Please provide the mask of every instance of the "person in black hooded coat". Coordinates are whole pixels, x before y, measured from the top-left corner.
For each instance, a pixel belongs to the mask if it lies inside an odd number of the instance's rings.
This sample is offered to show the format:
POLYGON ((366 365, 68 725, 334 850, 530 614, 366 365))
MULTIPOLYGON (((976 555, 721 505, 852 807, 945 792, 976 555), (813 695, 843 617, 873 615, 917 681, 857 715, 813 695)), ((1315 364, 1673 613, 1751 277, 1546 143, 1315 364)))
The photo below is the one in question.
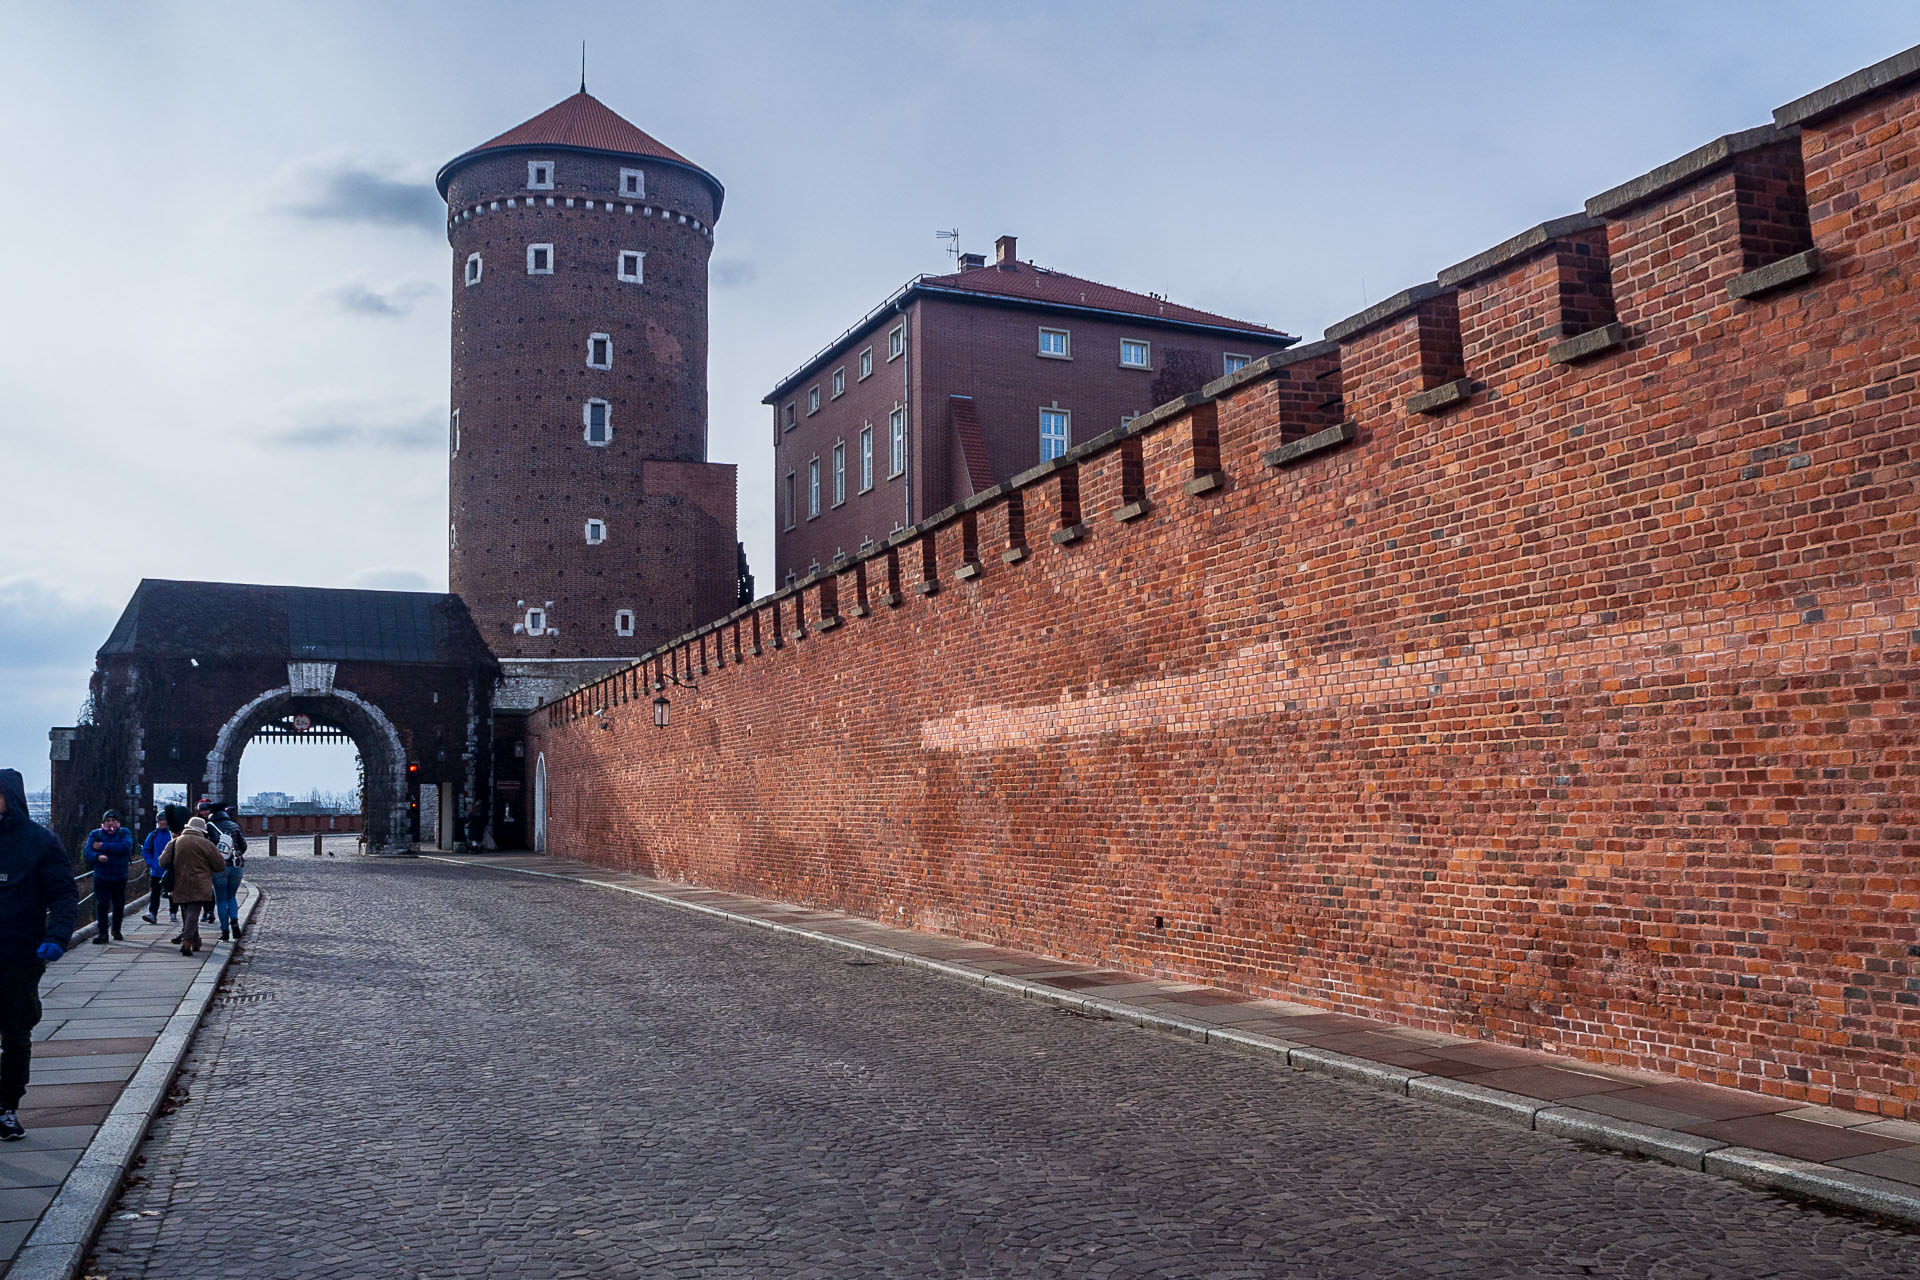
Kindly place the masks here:
POLYGON ((32 1030, 40 1019, 39 982, 47 964, 58 959, 71 944, 78 897, 71 863, 59 838, 30 818, 21 773, 0 768, 0 1140, 16 1140, 26 1135, 15 1114, 29 1080, 32 1030))

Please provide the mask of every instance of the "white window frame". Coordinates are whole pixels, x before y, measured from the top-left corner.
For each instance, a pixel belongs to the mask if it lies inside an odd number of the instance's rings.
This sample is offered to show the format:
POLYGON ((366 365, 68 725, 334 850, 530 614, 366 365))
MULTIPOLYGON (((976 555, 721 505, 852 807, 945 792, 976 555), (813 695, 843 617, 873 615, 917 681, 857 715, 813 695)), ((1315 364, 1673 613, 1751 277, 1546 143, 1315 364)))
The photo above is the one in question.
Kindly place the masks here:
POLYGON ((820 461, 816 453, 809 459, 808 521, 817 518, 821 512, 820 461))
POLYGON ((1120 367, 1125 368, 1147 370, 1151 369, 1151 343, 1143 340, 1122 339, 1120 343, 1120 367), (1138 347, 1142 358, 1138 361, 1131 361, 1127 358, 1129 349, 1138 347))
POLYGON ((617 636, 630 637, 634 634, 634 627, 635 615, 633 610, 627 609, 616 610, 614 617, 614 628, 617 636))
POLYGON ((470 287, 479 283, 482 277, 483 269, 482 255, 478 252, 473 252, 468 256, 465 266, 464 281, 466 285, 470 287))
POLYGON ((608 401, 598 398, 590 398, 583 403, 583 438, 590 445, 596 447, 604 447, 610 443, 613 435, 613 428, 611 420, 611 406, 608 401), (604 411, 602 423, 604 438, 597 441, 592 438, 593 426, 592 418, 594 406, 600 406, 604 411))
POLYGON ((816 385, 808 390, 808 417, 816 414, 820 408, 820 387, 816 385))
POLYGON ((1038 328, 1037 353, 1042 358, 1065 360, 1071 360, 1071 330, 1042 326, 1038 328), (1049 349, 1049 339, 1058 337, 1058 351, 1049 349))
POLYGON ((904 474, 906 467, 906 452, 907 446, 906 433, 907 425, 905 407, 901 406, 892 410, 889 420, 890 432, 889 479, 896 478, 904 474))
POLYGON ((523 630, 527 636, 541 636, 547 631, 547 614, 545 608, 538 606, 528 608, 525 612, 523 620, 523 630))
POLYGON ((845 503, 846 497, 846 453, 844 440, 837 440, 832 448, 832 491, 833 495, 832 506, 837 508, 845 503))
POLYGON ((835 368, 831 376, 831 398, 836 399, 842 396, 845 392, 845 367, 835 368))
POLYGON ((529 160, 528 167, 527 190, 553 190, 555 185, 555 162, 548 160, 529 160))
POLYGON ((870 423, 863 425, 860 435, 860 451, 861 481, 859 492, 864 493, 872 490, 874 481, 873 454, 873 431, 870 423))
POLYGON ((1064 455, 1071 447, 1071 411, 1049 406, 1039 409, 1040 437, 1040 461, 1045 462, 1064 455), (1047 450, 1051 436, 1048 429, 1050 416, 1059 418, 1060 430, 1057 452, 1049 454, 1047 450))
POLYGON ((645 199, 645 177, 643 169, 621 168, 619 178, 619 193, 622 197, 634 199, 645 199))
POLYGON ((858 368, 857 379, 862 381, 871 376, 873 369, 873 348, 869 346, 861 351, 858 358, 858 368))
POLYGON ((905 327, 903 322, 888 332, 888 354, 887 358, 889 362, 904 355, 905 349, 905 327))
POLYGON ((606 522, 599 518, 590 518, 585 521, 584 532, 585 539, 588 545, 596 546, 604 544, 608 537, 608 528, 606 522))
POLYGON ((588 339, 587 345, 586 366, 593 369, 610 370, 613 366, 613 346, 611 335, 607 333, 591 333, 588 339), (596 362, 594 355, 595 343, 605 343, 605 362, 596 362))
POLYGON ((785 472, 785 520, 783 528, 790 531, 796 527, 797 509, 797 475, 791 468, 785 472))
POLYGON ((618 251, 616 262, 617 277, 621 282, 636 283, 644 283, 644 251, 625 249, 618 251), (632 271, 628 271, 628 260, 631 256, 634 264, 632 271))
POLYGON ((528 275, 541 274, 553 274, 555 261, 554 245, 550 243, 530 243, 527 247, 527 271, 528 275), (545 266, 536 266, 536 257, 541 251, 545 251, 545 266))
POLYGON ((457 457, 460 449, 460 431, 459 422, 460 410, 456 408, 450 411, 450 457, 457 457))
POLYGON ((1223 354, 1223 376, 1235 372, 1251 363, 1252 359, 1249 355, 1228 352, 1223 354))

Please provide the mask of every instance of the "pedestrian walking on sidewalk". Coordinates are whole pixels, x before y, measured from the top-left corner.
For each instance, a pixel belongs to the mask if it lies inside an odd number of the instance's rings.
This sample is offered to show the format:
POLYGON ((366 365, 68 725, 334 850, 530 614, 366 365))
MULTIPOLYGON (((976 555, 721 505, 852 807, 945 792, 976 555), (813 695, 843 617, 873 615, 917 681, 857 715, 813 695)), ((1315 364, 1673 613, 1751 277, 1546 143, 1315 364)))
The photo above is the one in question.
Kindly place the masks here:
POLYGON ((59 959, 71 943, 78 898, 73 872, 63 845, 54 834, 30 819, 21 774, 13 769, 0 769, 0 1140, 13 1141, 26 1135, 15 1113, 29 1081, 32 1030, 41 1018, 38 984, 47 964, 59 959))
POLYGON ((109 809, 102 815, 101 826, 90 833, 85 842, 87 868, 92 874, 96 927, 93 943, 106 946, 110 939, 121 940, 130 860, 134 850, 132 832, 122 826, 117 811, 109 809))
POLYGON ((231 816, 223 802, 209 799, 202 801, 202 813, 207 822, 209 838, 213 839, 226 863, 226 869, 214 877, 215 903, 219 920, 221 941, 231 939, 237 944, 241 935, 237 906, 237 897, 242 875, 247 843, 238 821, 231 816))
POLYGON ((215 894, 213 877, 225 868, 224 860, 210 836, 207 820, 197 815, 187 821, 185 829, 171 841, 161 856, 162 866, 173 873, 173 897, 182 909, 183 925, 179 940, 182 955, 192 955, 201 948, 199 925, 203 909, 211 909, 215 894))
MULTIPOLYGON (((156 815, 156 827, 146 838, 141 847, 141 854, 149 872, 149 901, 147 910, 141 918, 150 924, 158 924, 157 911, 164 892, 164 873, 160 863, 160 856, 171 839, 184 828, 187 813, 183 806, 169 804, 156 815)), ((177 916, 179 910, 169 899, 170 924, 177 916)))

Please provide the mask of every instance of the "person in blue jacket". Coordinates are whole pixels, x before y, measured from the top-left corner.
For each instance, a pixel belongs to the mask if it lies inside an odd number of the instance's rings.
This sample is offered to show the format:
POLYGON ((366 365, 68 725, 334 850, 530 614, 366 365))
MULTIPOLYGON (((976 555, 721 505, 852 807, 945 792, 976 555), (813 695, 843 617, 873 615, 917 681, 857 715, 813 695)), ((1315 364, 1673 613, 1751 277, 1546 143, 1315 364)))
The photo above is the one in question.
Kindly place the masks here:
POLYGON ((132 833, 122 826, 117 811, 109 809, 102 815, 101 826, 90 833, 85 841, 87 869, 91 870, 95 904, 96 929, 93 943, 106 946, 110 932, 112 940, 124 940, 122 932, 130 860, 134 851, 132 833))
MULTIPOLYGON (((157 912, 163 893, 163 870, 160 864, 160 856, 172 839, 184 826, 187 815, 184 806, 170 804, 157 814, 155 828, 146 838, 141 847, 141 855, 148 869, 150 889, 148 908, 141 918, 150 923, 157 924, 157 912)), ((179 908, 169 900, 170 922, 177 918, 179 908)))
POLYGON ((13 769, 0 769, 0 1140, 18 1140, 26 1135, 15 1113, 29 1081, 32 1029, 42 1017, 38 985, 47 964, 59 959, 70 944, 77 910, 77 894, 72 867, 58 837, 30 819, 21 774, 13 769))

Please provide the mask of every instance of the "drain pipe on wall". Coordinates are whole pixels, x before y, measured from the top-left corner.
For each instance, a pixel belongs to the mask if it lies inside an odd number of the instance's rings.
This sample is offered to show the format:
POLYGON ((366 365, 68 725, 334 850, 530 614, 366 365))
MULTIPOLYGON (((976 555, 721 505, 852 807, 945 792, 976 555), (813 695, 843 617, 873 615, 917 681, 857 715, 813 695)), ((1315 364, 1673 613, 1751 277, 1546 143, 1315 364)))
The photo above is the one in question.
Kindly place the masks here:
POLYGON ((903 299, 895 304, 895 311, 902 317, 903 343, 903 426, 902 441, 903 461, 904 517, 903 528, 913 525, 912 506, 912 490, 914 471, 918 452, 911 447, 912 424, 916 417, 911 404, 911 364, 917 348, 908 331, 910 320, 903 299))

